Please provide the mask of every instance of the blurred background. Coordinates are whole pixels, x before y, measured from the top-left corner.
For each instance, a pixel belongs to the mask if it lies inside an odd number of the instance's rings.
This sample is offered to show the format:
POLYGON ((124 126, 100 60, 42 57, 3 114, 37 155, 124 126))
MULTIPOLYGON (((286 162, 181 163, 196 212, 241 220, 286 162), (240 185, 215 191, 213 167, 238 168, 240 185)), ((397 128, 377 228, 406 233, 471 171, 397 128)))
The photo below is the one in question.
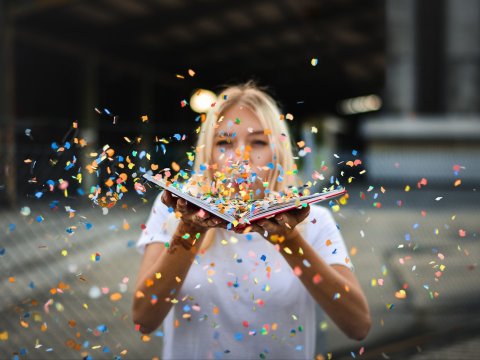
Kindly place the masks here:
POLYGON ((477 0, 248 0, 241 1, 199 0, 0 0, 0 358, 160 358, 162 329, 146 337, 135 331, 130 316, 132 291, 140 258, 134 247, 156 192, 135 192, 132 179, 146 171, 172 166, 172 161, 187 167, 186 153, 192 149, 203 109, 197 95, 220 91, 221 86, 254 79, 279 101, 297 144, 295 152, 304 179, 338 177, 349 189, 348 203, 334 214, 346 241, 360 282, 368 297, 373 319, 372 331, 363 342, 350 341, 318 310, 318 355, 326 358, 477 359, 480 348, 479 283, 478 279, 480 204, 480 4, 477 0), (98 183, 111 192, 104 200, 109 206, 94 205, 89 197, 98 183), (128 181, 118 184, 116 174, 128 170, 128 181))

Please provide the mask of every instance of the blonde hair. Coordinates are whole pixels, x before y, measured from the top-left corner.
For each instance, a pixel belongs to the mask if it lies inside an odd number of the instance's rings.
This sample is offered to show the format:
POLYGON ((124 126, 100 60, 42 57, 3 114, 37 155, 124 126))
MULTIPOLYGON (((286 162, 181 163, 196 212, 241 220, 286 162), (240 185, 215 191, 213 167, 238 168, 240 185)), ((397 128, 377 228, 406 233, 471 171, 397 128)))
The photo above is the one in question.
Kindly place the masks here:
MULTIPOLYGON (((197 144, 194 168, 196 173, 200 172, 200 165, 212 165, 212 160, 215 129, 219 126, 217 124, 222 115, 235 105, 243 106, 255 114, 264 130, 269 130, 268 138, 271 145, 273 145, 273 162, 276 166, 265 181, 269 182, 269 190, 280 191, 289 186, 296 185, 296 178, 292 171, 296 169, 291 148, 289 132, 285 120, 273 98, 254 84, 251 80, 244 84, 228 87, 220 93, 215 104, 206 115, 206 118, 201 127, 200 133, 197 144), (284 171, 283 182, 277 181, 280 174, 281 169, 284 171), (286 140, 280 141, 281 137, 286 140)), ((209 172, 205 173, 208 180, 211 181, 211 175, 209 172)))

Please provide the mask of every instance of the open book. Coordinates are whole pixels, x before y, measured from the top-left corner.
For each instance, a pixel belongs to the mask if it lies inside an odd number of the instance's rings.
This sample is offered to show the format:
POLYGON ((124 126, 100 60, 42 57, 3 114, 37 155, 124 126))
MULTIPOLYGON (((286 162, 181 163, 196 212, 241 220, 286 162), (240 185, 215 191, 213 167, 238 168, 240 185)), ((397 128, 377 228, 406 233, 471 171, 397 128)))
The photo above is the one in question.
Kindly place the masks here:
POLYGON ((182 183, 168 183, 159 176, 152 176, 148 174, 143 174, 144 178, 177 196, 220 218, 236 225, 238 223, 248 223, 273 216, 280 213, 296 208, 303 204, 310 204, 323 201, 346 194, 346 188, 341 188, 327 192, 321 193, 317 193, 285 199, 265 199, 255 200, 248 202, 242 202, 241 207, 236 200, 223 200, 213 197, 194 196, 182 183))

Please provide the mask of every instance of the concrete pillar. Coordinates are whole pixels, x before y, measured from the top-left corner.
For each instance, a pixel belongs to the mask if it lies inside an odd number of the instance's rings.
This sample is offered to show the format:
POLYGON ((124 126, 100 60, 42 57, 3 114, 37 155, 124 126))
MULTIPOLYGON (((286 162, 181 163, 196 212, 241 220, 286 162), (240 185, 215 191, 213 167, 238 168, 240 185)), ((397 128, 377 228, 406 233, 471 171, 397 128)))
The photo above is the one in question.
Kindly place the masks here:
POLYGON ((16 155, 15 136, 15 78, 14 55, 14 27, 12 21, 8 17, 8 9, 6 0, 0 0, 0 203, 6 203, 13 207, 16 203, 17 199, 15 153, 16 155))
POLYGON ((387 0, 386 5, 386 53, 387 59, 385 97, 386 101, 385 105, 390 113, 401 115, 405 115, 415 111, 415 4, 415 0, 387 0))
POLYGON ((480 1, 476 0, 446 0, 446 84, 445 88, 446 110, 450 113, 472 114, 480 112, 480 1))
MULTIPOLYGON (((84 95, 83 103, 82 120, 79 125, 82 137, 86 140, 88 145, 83 148, 83 152, 81 157, 84 169, 87 164, 89 164, 95 159, 89 157, 89 154, 93 152, 102 151, 98 147, 98 133, 99 133, 97 117, 99 115, 94 111, 95 107, 99 106, 98 101, 98 81, 97 77, 98 71, 98 61, 94 58, 89 57, 85 62, 84 95)), ((82 188, 89 194, 91 186, 96 186, 98 182, 95 174, 90 174, 85 170, 83 170, 84 177, 82 188)))

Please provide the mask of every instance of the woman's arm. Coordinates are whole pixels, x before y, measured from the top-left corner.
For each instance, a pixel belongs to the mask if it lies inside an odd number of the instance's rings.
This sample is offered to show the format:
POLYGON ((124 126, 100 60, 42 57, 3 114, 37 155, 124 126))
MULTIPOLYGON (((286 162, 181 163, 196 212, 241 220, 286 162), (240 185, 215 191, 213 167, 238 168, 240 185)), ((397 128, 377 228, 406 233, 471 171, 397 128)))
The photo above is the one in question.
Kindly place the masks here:
POLYGON ((168 206, 174 208, 181 217, 178 227, 173 235, 168 248, 163 243, 154 243, 147 245, 138 274, 132 309, 133 322, 138 325, 141 333, 149 333, 155 330, 162 322, 177 299, 178 294, 208 229, 216 227, 226 227, 225 223, 220 219, 202 211, 201 218, 198 209, 182 199, 174 198, 169 192, 165 191, 162 197, 162 202, 168 206), (182 238, 187 233, 191 235, 189 239, 182 238), (197 240, 195 234, 201 234, 197 240))
POLYGON ((371 319, 366 299, 356 278, 352 271, 343 265, 328 265, 317 253, 298 231, 295 227, 307 217, 310 209, 306 208, 297 209, 277 215, 274 219, 262 220, 252 224, 252 230, 264 235, 271 242, 278 247, 288 263, 299 275, 301 281, 312 296, 328 315, 348 337, 360 340, 365 338, 371 326, 371 319), (305 266, 305 259, 309 266, 305 266))
POLYGON ((368 304, 354 273, 344 265, 329 265, 320 257, 312 247, 301 235, 298 231, 294 231, 294 235, 280 244, 281 253, 292 268, 301 270, 300 279, 311 295, 328 315, 347 336, 353 339, 362 340, 367 336, 371 326, 371 319, 368 304), (305 266, 304 260, 308 260, 309 267, 305 266))

